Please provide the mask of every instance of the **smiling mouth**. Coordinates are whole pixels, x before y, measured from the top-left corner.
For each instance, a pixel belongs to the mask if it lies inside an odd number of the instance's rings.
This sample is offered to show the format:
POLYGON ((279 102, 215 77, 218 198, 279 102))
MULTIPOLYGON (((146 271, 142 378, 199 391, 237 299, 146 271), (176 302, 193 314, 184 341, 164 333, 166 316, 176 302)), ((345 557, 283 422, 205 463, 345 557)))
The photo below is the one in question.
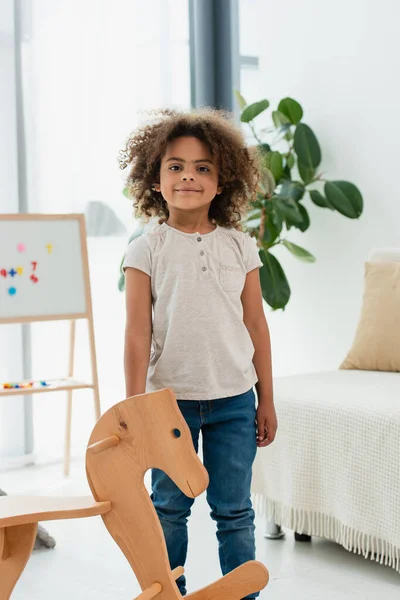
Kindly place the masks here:
POLYGON ((200 190, 188 188, 183 188, 181 189, 176 189, 175 191, 179 192, 190 193, 199 193, 200 191, 200 190))

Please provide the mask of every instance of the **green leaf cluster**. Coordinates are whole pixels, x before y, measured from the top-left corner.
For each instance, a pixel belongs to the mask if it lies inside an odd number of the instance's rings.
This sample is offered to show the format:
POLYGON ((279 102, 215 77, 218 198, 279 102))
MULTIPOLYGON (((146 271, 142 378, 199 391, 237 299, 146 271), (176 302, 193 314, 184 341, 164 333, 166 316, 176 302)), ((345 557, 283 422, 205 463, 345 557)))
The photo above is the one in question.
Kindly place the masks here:
POLYGON ((355 219, 361 216, 363 209, 363 198, 358 188, 352 183, 340 180, 330 181, 324 178, 319 170, 322 162, 322 152, 316 136, 311 127, 303 121, 303 107, 295 100, 288 97, 281 100, 276 110, 271 111, 272 128, 267 131, 274 136, 272 140, 264 140, 257 134, 254 122, 256 118, 270 108, 270 103, 266 98, 249 105, 240 93, 236 92, 241 121, 249 126, 256 140, 260 159, 261 171, 261 178, 256 200, 252 202, 253 208, 248 214, 244 225, 250 234, 257 238, 260 257, 263 264, 260 270, 260 277, 263 297, 272 309, 284 309, 290 298, 290 287, 283 268, 271 250, 278 245, 282 245, 297 258, 306 262, 314 262, 315 258, 310 252, 287 239, 287 234, 293 228, 305 232, 310 226, 310 217, 305 205, 308 198, 316 206, 338 212, 348 218, 355 219), (286 150, 282 152, 282 142, 286 145, 286 150), (279 150, 273 147, 279 144, 279 150))

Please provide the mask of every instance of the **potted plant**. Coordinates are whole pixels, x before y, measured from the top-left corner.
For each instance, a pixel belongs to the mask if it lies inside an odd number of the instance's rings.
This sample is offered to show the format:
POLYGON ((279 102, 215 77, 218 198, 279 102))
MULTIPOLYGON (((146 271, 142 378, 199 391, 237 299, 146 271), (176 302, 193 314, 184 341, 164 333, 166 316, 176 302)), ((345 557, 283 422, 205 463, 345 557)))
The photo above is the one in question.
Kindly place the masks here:
POLYGON ((251 209, 243 226, 252 236, 256 237, 263 266, 260 270, 260 278, 264 300, 274 309, 284 309, 290 298, 290 287, 281 265, 271 250, 278 245, 283 245, 294 255, 303 261, 314 262, 315 258, 311 253, 287 239, 286 235, 293 227, 303 232, 310 228, 310 218, 304 203, 307 194, 313 203, 320 208, 335 210, 349 218, 355 219, 361 215, 363 208, 363 198, 357 187, 348 181, 328 181, 319 170, 322 157, 318 140, 310 127, 303 122, 303 109, 298 102, 290 98, 284 98, 271 114, 271 127, 261 132, 268 136, 268 141, 263 140, 255 129, 254 119, 270 107, 268 100, 264 99, 258 102, 248 105, 240 93, 236 92, 239 105, 241 121, 249 126, 256 141, 261 167, 261 179, 256 199, 251 203, 251 209))

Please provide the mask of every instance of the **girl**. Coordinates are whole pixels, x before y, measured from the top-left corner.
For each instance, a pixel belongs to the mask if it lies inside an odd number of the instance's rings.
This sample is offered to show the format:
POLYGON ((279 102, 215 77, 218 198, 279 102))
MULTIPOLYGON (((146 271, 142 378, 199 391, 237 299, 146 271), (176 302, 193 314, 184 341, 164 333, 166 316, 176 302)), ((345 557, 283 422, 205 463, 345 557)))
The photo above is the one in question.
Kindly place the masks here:
MULTIPOLYGON (((266 446, 274 440, 277 422, 273 401, 269 329, 264 314, 258 270, 261 264, 255 240, 241 231, 240 222, 258 183, 258 172, 240 133, 224 113, 209 109, 187 114, 163 110, 158 120, 140 129, 130 137, 120 159, 121 168, 131 167, 127 182, 135 202, 136 216, 158 217, 158 225, 129 243, 124 262, 126 281, 126 315, 125 372, 127 397, 168 387, 174 390, 181 411, 191 431, 194 445, 197 452, 200 430, 202 434, 204 464, 211 478, 206 497, 216 524, 220 563, 223 575, 255 557, 254 516, 250 496, 252 466, 257 448, 266 446), (258 409, 255 405, 254 384, 257 391, 258 409)), ((188 544, 187 521, 194 500, 185 496, 163 472, 153 469, 152 474, 152 500, 164 531, 171 568, 185 565, 188 544)), ((176 581, 181 594, 186 595, 186 581, 184 575, 176 581)))

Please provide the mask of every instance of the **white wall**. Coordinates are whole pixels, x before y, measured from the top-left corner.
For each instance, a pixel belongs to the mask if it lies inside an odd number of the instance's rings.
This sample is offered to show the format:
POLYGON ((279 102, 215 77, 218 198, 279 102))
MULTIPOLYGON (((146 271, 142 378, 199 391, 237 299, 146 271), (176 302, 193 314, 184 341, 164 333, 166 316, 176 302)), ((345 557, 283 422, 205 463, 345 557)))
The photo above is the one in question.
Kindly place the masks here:
POLYGON ((352 341, 360 310, 363 288, 363 264, 370 247, 400 245, 400 199, 398 178, 400 125, 398 107, 400 88, 400 39, 398 33, 400 18, 400 4, 395 0, 323 0, 288 0, 282 3, 271 0, 259 0, 257 9, 259 13, 252 23, 259 41, 260 65, 256 89, 252 86, 250 102, 267 96, 274 108, 282 97, 290 96, 302 103, 305 113, 304 121, 313 128, 320 142, 323 154, 323 169, 328 179, 346 179, 354 182, 361 190, 365 201, 365 211, 358 221, 350 220, 336 213, 315 207, 309 199, 305 204, 311 215, 311 227, 306 233, 290 232, 287 238, 305 247, 318 258, 315 264, 301 263, 281 247, 276 254, 286 271, 292 290, 292 298, 285 312, 267 313, 272 337, 275 375, 336 368, 344 357, 352 341))

